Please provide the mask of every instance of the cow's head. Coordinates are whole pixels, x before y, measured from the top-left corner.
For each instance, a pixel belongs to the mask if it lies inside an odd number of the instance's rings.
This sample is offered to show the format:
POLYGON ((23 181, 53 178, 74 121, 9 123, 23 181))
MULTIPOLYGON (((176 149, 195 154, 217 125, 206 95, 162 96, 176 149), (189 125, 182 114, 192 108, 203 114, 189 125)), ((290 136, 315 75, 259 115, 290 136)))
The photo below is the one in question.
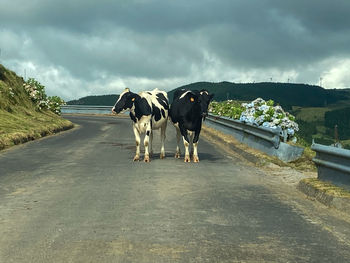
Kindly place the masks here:
POLYGON ((124 111, 129 110, 134 106, 134 102, 136 101, 139 96, 137 94, 130 92, 130 91, 127 87, 120 95, 117 101, 111 111, 117 114, 124 111))
POLYGON ((209 94, 209 92, 208 91, 203 89, 203 90, 200 91, 199 102, 200 102, 201 110, 202 117, 205 119, 208 115, 208 108, 211 100, 213 99, 214 95, 215 94, 209 94))

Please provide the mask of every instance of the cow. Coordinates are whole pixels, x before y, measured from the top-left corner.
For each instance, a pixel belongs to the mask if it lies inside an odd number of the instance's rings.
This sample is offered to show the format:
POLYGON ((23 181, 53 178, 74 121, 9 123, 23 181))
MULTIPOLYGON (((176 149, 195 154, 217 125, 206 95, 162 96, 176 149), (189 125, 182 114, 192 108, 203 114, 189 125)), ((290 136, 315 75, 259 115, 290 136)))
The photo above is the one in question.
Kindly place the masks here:
POLYGON ((112 112, 117 114, 128 110, 130 111, 129 115, 133 123, 133 130, 136 142, 136 153, 133 160, 138 162, 140 159, 140 136, 145 132, 144 143, 145 152, 144 157, 144 162, 150 162, 150 157, 153 153, 152 145, 153 135, 152 130, 161 129, 161 148, 160 157, 161 159, 165 158, 164 142, 168 118, 169 104, 167 94, 166 92, 155 89, 151 91, 144 91, 137 94, 132 92, 127 87, 120 95, 117 101, 113 107, 112 112), (148 150, 150 145, 150 151, 148 150))
POLYGON ((169 114, 170 118, 176 129, 177 136, 177 145, 176 149, 175 158, 180 158, 180 150, 179 145, 181 138, 181 134, 183 139, 185 149, 185 153, 184 162, 190 162, 189 144, 192 144, 193 148, 193 162, 199 162, 198 153, 197 149, 199 136, 201 130, 202 122, 208 114, 208 107, 210 102, 213 98, 215 94, 211 94, 206 90, 200 90, 202 91, 195 90, 191 91, 191 90, 180 89, 175 91, 172 103, 169 110, 169 114))

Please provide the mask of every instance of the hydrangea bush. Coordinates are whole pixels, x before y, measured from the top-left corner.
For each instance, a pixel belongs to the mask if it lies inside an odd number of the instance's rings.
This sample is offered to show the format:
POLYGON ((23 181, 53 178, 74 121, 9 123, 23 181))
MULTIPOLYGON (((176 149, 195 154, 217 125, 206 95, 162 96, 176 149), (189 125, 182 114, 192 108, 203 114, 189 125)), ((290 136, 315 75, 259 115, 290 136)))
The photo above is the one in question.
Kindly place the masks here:
POLYGON ((65 104, 64 100, 57 96, 47 96, 45 92, 45 87, 39 83, 39 82, 32 78, 29 78, 28 81, 23 84, 24 88, 31 99, 36 105, 39 110, 46 110, 44 109, 50 110, 58 115, 62 114, 61 113, 61 105, 65 104))
POLYGON ((292 141, 296 142, 295 134, 299 129, 298 125, 295 121, 295 117, 287 112, 284 111, 281 106, 274 106, 274 101, 272 100, 266 101, 261 98, 258 98, 253 101, 249 103, 240 103, 230 100, 222 102, 212 102, 210 105, 209 111, 216 115, 223 116, 242 121, 242 122, 247 123, 254 125, 275 129, 279 127, 283 130, 281 135, 285 141, 292 141))

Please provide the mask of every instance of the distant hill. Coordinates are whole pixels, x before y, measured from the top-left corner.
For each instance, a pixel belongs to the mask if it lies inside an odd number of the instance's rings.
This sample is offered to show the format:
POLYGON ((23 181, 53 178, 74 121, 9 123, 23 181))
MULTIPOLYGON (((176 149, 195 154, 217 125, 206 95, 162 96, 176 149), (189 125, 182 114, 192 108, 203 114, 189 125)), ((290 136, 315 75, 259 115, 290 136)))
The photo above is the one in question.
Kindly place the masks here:
POLYGON ((109 106, 113 106, 118 98, 119 96, 120 95, 113 94, 111 95, 104 95, 88 96, 81 98, 77 100, 72 100, 67 102, 68 105, 96 105, 109 106))
POLYGON ((350 90, 330 90, 322 88, 318 86, 303 84, 281 83, 264 82, 260 83, 240 83, 222 82, 218 83, 202 82, 198 82, 183 86, 168 92, 169 99, 172 100, 173 94, 175 90, 183 88, 185 89, 198 90, 205 89, 215 94, 214 100, 219 101, 230 99, 244 101, 251 101, 258 97, 260 97, 266 100, 271 99, 285 108, 291 108, 291 106, 312 107, 321 107, 336 103, 338 101, 350 99, 350 90))

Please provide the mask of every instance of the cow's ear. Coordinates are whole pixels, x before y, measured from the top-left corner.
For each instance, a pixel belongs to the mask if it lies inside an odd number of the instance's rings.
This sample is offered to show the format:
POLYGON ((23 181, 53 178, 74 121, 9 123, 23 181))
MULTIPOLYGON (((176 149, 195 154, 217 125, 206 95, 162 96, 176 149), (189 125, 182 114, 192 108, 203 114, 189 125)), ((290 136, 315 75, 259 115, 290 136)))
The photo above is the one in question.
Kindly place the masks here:
POLYGON ((194 101, 198 101, 198 95, 192 92, 187 95, 189 95, 189 99, 191 103, 196 102, 194 101))
POLYGON ((130 100, 133 104, 136 100, 138 95, 134 93, 130 92, 129 95, 128 100, 130 100))
POLYGON ((210 99, 211 100, 212 100, 215 94, 211 94, 209 95, 210 99))

